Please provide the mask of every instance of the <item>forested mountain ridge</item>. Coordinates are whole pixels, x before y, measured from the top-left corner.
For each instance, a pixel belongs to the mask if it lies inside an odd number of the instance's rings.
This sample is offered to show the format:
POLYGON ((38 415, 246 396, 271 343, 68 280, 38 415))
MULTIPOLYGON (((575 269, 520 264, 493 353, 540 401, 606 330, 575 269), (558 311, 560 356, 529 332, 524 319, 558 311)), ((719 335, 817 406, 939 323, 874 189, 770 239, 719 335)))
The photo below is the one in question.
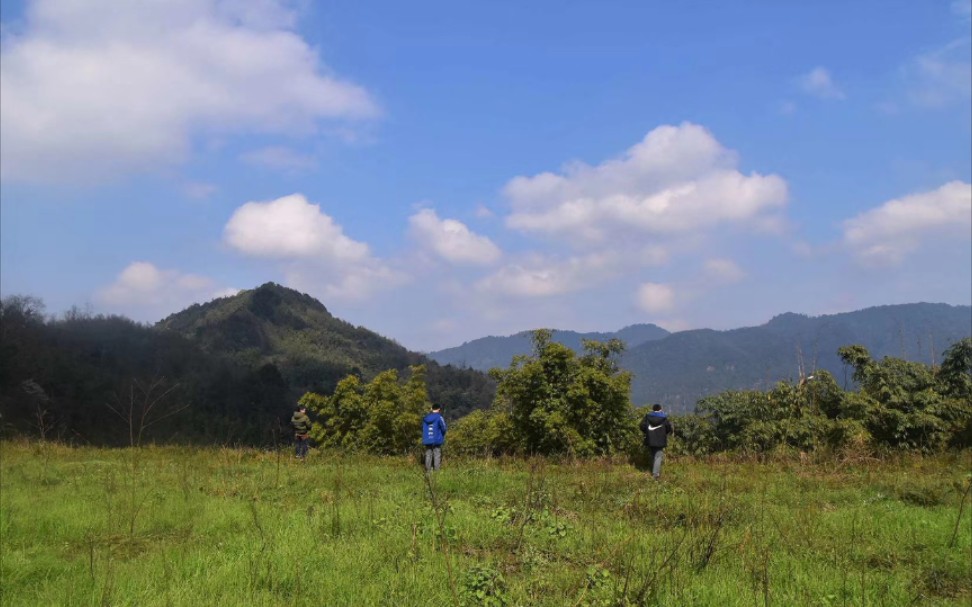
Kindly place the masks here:
POLYGON ((425 364, 430 399, 445 405, 446 414, 453 418, 490 404, 496 386, 480 371, 443 366, 367 329, 356 327, 331 315, 323 305, 307 295, 270 283, 231 296, 192 306, 150 327, 119 316, 92 315, 73 311, 59 318, 46 317, 39 299, 22 296, 5 297, 0 308, 0 428, 4 434, 33 434, 92 444, 123 444, 134 440, 132 428, 146 430, 140 440, 265 444, 289 433, 287 422, 298 398, 309 390, 328 394, 342 378, 353 373, 367 379, 392 368, 405 377, 411 365, 425 364), (143 423, 142 415, 149 407, 148 422, 143 423))
POLYGON ((273 283, 267 283, 254 289, 242 291, 236 295, 191 306, 160 321, 156 326, 163 331, 172 331, 196 343, 205 351, 231 356, 245 361, 276 364, 286 367, 290 380, 320 391, 327 391, 348 373, 372 374, 390 368, 401 369, 428 361, 422 355, 410 352, 406 348, 363 327, 356 327, 330 314, 324 305, 312 297, 273 283))
MULTIPOLYGON (((466 342, 459 346, 432 352, 427 355, 442 364, 451 364, 486 371, 492 368, 506 368, 514 356, 532 353, 532 331, 523 331, 513 335, 504 337, 494 336, 480 338, 466 342)), ((569 330, 552 330, 552 340, 567 346, 578 352, 582 352, 582 344, 584 339, 604 342, 616 338, 624 342, 628 349, 649 341, 663 338, 671 334, 666 330, 653 324, 634 324, 615 332, 595 332, 581 333, 569 330)))
MULTIPOLYGON (((429 394, 453 418, 490 404, 496 385, 480 371, 442 365, 393 341, 337 318, 312 297, 270 282, 257 288, 190 307, 149 327, 119 316, 95 316, 74 311, 57 318, 45 317, 40 300, 23 296, 4 297, 0 310, 0 429, 7 433, 42 434, 94 444, 129 442, 132 415, 162 391, 167 391, 156 412, 168 412, 188 404, 184 411, 153 424, 145 439, 260 444, 286 432, 286 420, 297 398, 309 390, 329 395, 340 380, 352 373, 367 381, 389 368, 405 375, 411 365, 426 364, 429 394)), ((616 333, 556 332, 565 344, 578 349, 583 338, 603 341, 616 337, 628 343, 620 366, 632 372, 632 400, 635 405, 661 401, 673 412, 689 412, 700 397, 732 389, 768 389, 779 380, 791 380, 824 368, 849 387, 849 377, 836 353, 839 347, 859 343, 877 359, 888 355, 927 364, 938 363, 946 348, 972 333, 972 307, 921 303, 871 308, 855 312, 814 317, 786 313, 760 326, 723 331, 704 329, 669 334, 654 325, 634 325, 616 333)), ((495 361, 490 367, 508 368, 510 360, 498 357, 512 345, 517 353, 529 353, 530 333, 508 338, 483 338, 452 350, 459 351, 472 344, 491 344, 495 361)))
MULTIPOLYGON (((801 372, 808 374, 817 369, 826 369, 841 381, 845 379, 844 366, 837 354, 838 347, 854 344, 865 345, 876 359, 892 356, 927 364, 939 362, 942 352, 955 342, 972 334, 972 307, 930 303, 917 303, 874 307, 852 312, 813 317, 794 313, 780 314, 763 325, 722 331, 707 329, 680 331, 635 344, 629 343, 621 359, 621 367, 632 372, 632 400, 637 405, 659 401, 675 412, 690 412, 700 397, 732 389, 769 389, 780 380, 798 380, 801 372)), ((433 359, 465 362, 472 368, 507 367, 512 357, 504 358, 498 354, 525 353, 529 349, 528 332, 508 337, 494 337, 468 342, 462 346, 429 354, 433 359), (442 352, 448 352, 448 358, 440 358, 442 352)))
POLYGON ((270 364, 278 368, 287 384, 295 388, 294 393, 312 391, 324 394, 330 393, 339 381, 351 373, 368 379, 385 370, 394 369, 404 373, 412 365, 426 365, 430 398, 447 406, 448 416, 454 417, 490 404, 493 391, 492 384, 481 372, 444 366, 364 327, 357 327, 332 315, 323 304, 309 295, 272 283, 267 283, 254 289, 243 291, 234 296, 194 305, 159 322, 157 326, 161 331, 175 332, 197 344, 205 351, 232 357, 250 366, 270 364))
POLYGON ((888 356, 928 364, 941 362, 942 352, 956 342, 972 334, 972 307, 925 303, 915 303, 874 307, 852 312, 813 317, 791 313, 778 315, 763 325, 724 331, 694 330, 675 333, 661 340, 644 343, 625 352, 621 365, 633 372, 632 393, 635 403, 662 402, 674 411, 691 411, 698 398, 731 389, 768 389, 781 380, 796 381, 818 369, 827 370, 847 388, 851 387, 851 379, 837 353, 841 346, 856 344, 865 346, 876 360, 888 356))

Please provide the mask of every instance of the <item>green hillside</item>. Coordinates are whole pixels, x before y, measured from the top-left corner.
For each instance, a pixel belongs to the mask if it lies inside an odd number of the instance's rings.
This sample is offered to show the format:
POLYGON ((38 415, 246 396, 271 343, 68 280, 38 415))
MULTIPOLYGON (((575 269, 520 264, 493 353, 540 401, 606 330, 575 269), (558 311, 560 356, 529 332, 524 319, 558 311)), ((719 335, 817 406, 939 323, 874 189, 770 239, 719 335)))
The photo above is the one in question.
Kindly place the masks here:
MULTIPOLYGON (((524 331, 513 335, 505 337, 490 336, 473 340, 459 346, 429 353, 429 357, 443 364, 449 364, 487 371, 492 368, 506 368, 514 356, 532 353, 532 331, 524 331)), ((605 342, 614 338, 622 340, 629 349, 648 341, 660 339, 669 335, 668 331, 652 324, 635 324, 614 332, 593 332, 583 333, 567 330, 552 330, 552 340, 567 346, 579 353, 583 351, 582 344, 584 339, 605 342)))
POLYGON ((324 305, 308 295, 268 282, 255 289, 243 291, 234 296, 194 305, 159 322, 157 326, 160 330, 175 332, 196 343, 206 351, 230 356, 249 365, 271 363, 279 367, 287 380, 295 385, 325 391, 349 373, 373 374, 388 368, 405 369, 410 365, 423 363, 421 355, 411 353, 398 344, 364 328, 354 326, 331 315, 324 305))
POLYGON ((426 364, 431 399, 447 405, 450 415, 457 416, 490 404, 493 384, 480 372, 440 365, 421 354, 409 351, 398 343, 363 327, 357 327, 332 315, 323 304, 310 296, 273 283, 267 283, 255 289, 243 291, 234 296, 194 305, 159 322, 159 330, 175 332, 200 345, 203 350, 231 357, 248 366, 271 364, 278 368, 294 394, 310 391, 330 393, 341 379, 350 374, 357 374, 367 379, 386 369, 407 370, 410 365, 426 364))
POLYGON ((58 319, 44 316, 42 302, 32 297, 14 296, 3 298, 0 315, 3 339, 0 350, 0 431, 5 435, 38 435, 85 444, 127 444, 134 440, 234 444, 268 444, 289 433, 287 422, 298 398, 309 390, 329 394, 339 380, 352 373, 369 379, 383 370, 396 369, 404 376, 412 365, 425 364, 430 398, 444 405, 447 416, 454 418, 490 404, 495 388, 493 382, 480 371, 443 366, 375 333, 333 317, 321 303, 304 294, 270 283, 255 289, 188 308, 152 326, 136 323, 124 317, 83 314, 75 311, 58 319))
POLYGON ((664 402, 673 411, 690 411, 700 397, 732 389, 769 389, 780 380, 799 380, 801 372, 807 376, 817 369, 827 370, 848 388, 852 383, 837 353, 839 347, 854 344, 864 345, 876 359, 891 356, 926 364, 940 362, 942 352, 956 342, 972 334, 972 307, 941 304, 918 303, 875 307, 853 312, 813 317, 790 313, 780 315, 761 326, 724 331, 696 330, 678 332, 660 340, 646 342, 625 352, 621 366, 633 372, 632 396, 635 403, 664 402))
MULTIPOLYGON (((554 340, 580 351, 581 338, 604 340, 615 337, 625 342, 627 348, 620 365, 632 373, 632 401, 639 405, 651 402, 663 402, 674 412, 690 412, 699 398, 730 389, 769 389, 780 380, 798 380, 801 372, 808 375, 815 369, 826 369, 841 381, 845 378, 844 367, 837 354, 838 347, 855 344, 864 345, 877 359, 890 356, 927 364, 935 363, 949 346, 972 333, 972 307, 925 303, 875 307, 853 312, 814 317, 791 313, 782 314, 760 326, 721 331, 702 329, 670 333, 654 325, 633 325, 615 333, 596 333, 582 334, 570 331, 554 331, 554 340)), ((530 331, 510 336, 482 338, 429 354, 436 360, 482 370, 508 367, 513 356, 530 352, 530 331)))
MULTIPOLYGON (((451 419, 491 404, 496 385, 472 365, 472 360, 489 361, 483 368, 508 366, 513 354, 529 352, 529 335, 474 340, 449 352, 458 366, 438 363, 374 332, 336 318, 314 297, 271 283, 235 295, 192 306, 149 327, 118 316, 92 316, 74 311, 58 319, 44 316, 42 301, 22 296, 4 297, 0 311, 3 339, 0 345, 0 430, 7 434, 42 434, 82 443, 111 444, 131 441, 125 412, 139 409, 151 396, 138 390, 168 390, 162 409, 187 405, 185 410, 150 427, 144 440, 260 444, 280 437, 296 399, 309 390, 329 395, 340 379, 355 373, 367 381, 383 370, 396 369, 404 375, 411 365, 426 364, 431 399, 444 405, 451 419)), ((602 340, 618 337, 628 344, 620 365, 631 372, 633 403, 664 402, 672 412, 689 412, 700 397, 732 389, 768 389, 779 380, 791 380, 826 368, 849 389, 851 380, 837 354, 838 347, 854 344, 865 346, 876 359, 892 356, 927 364, 940 362, 942 351, 972 333, 972 307, 920 303, 871 308, 855 312, 814 317, 788 313, 776 317, 764 325, 727 331, 697 330, 668 334, 654 325, 634 325, 616 333, 555 332, 555 338, 576 349, 582 338, 602 340)))

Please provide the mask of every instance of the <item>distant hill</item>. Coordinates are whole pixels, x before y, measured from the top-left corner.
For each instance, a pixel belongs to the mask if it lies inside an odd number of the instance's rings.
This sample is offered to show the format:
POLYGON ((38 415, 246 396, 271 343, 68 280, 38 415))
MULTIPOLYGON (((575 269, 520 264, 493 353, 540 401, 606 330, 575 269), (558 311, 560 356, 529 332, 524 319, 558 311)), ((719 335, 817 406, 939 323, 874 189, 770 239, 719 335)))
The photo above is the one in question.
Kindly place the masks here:
POLYGON ((295 395, 310 390, 329 394, 341 379, 353 373, 369 379, 379 372, 389 369, 405 370, 411 365, 426 364, 431 399, 446 404, 449 416, 457 416, 491 403, 493 388, 491 381, 478 371, 443 366, 422 354, 412 352, 395 342, 363 327, 357 327, 332 315, 323 304, 310 296, 274 283, 267 283, 255 289, 243 291, 234 296, 194 305, 157 323, 158 330, 174 332, 199 345, 204 351, 230 357, 249 366, 274 365, 295 395))
MULTIPOLYGON (((575 349, 579 348, 580 336, 596 339, 619 337, 626 342, 627 348, 620 365, 633 373, 632 400, 636 405, 660 401, 674 412, 689 412, 700 397, 731 389, 768 389, 780 380, 798 380, 801 368, 808 374, 817 369, 829 370, 840 382, 851 383, 836 352, 841 346, 857 344, 866 346, 875 358, 893 356, 928 364, 940 361, 942 352, 955 342, 972 334, 972 307, 925 303, 875 307, 853 312, 813 317, 791 313, 780 314, 761 326, 722 331, 703 329, 670 333, 652 325, 636 325, 615 333, 579 334, 568 331, 557 331, 554 338, 575 349), (644 328, 634 333, 635 340, 625 339, 625 332, 635 327, 644 328)), ((480 369, 508 366, 513 355, 530 352, 530 331, 507 337, 490 337, 471 341, 458 347, 431 353, 431 358, 480 369)))
POLYGON ((700 397, 731 389, 767 389, 780 380, 798 380, 801 369, 808 375, 816 369, 828 370, 840 382, 848 387, 852 384, 849 374, 836 352, 841 346, 859 344, 868 348, 874 358, 889 356, 930 364, 940 362, 943 351, 962 338, 972 335, 972 307, 941 304, 917 303, 875 307, 853 312, 813 317, 790 313, 780 315, 761 326, 724 331, 696 330, 675 333, 661 340, 644 343, 625 352, 621 365, 634 373, 631 394, 635 403, 662 402, 674 411, 690 411, 700 397))
MULTIPOLYGON (((525 331, 505 337, 490 336, 469 341, 459 346, 429 353, 428 356, 442 364, 450 364, 485 371, 495 367, 506 368, 515 355, 529 354, 532 350, 532 331, 525 331)), ((662 339, 671 333, 653 324, 636 324, 624 328, 616 332, 596 332, 582 333, 566 330, 553 330, 552 339, 573 349, 578 352, 582 352, 582 340, 586 339, 604 342, 614 338, 621 339, 629 349, 651 340, 662 339)))

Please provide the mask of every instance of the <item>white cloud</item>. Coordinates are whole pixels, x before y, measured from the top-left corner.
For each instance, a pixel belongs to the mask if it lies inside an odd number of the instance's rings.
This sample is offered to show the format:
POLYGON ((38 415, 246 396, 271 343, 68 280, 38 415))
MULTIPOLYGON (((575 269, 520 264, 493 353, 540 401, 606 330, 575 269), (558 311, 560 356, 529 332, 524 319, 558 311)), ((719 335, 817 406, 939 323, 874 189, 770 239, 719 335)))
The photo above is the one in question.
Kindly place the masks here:
POLYGON ((411 236, 420 243, 450 263, 476 265, 490 265, 501 257, 501 250, 487 237, 475 234, 464 224, 454 219, 440 219, 433 209, 423 209, 409 218, 411 236))
POLYGON ((251 165, 264 167, 289 173, 299 173, 314 170, 317 166, 317 161, 313 156, 301 154, 290 148, 282 146, 269 146, 245 153, 240 157, 244 162, 251 165))
POLYGON ((293 30, 296 15, 278 0, 189 0, 125 2, 106 0, 34 0, 28 7, 23 31, 5 36, 0 75, 0 140, 4 151, 0 173, 4 179, 35 181, 96 180, 185 160, 195 136, 217 133, 292 134, 314 132, 322 120, 369 118, 380 112, 366 89, 336 77, 323 66, 315 50, 293 30))
POLYGON ((923 241, 955 235, 968 240, 972 229, 972 184, 956 181, 952 181, 935 190, 919 193, 888 201, 877 207, 844 222, 844 242, 863 263, 879 265, 900 263, 907 254, 921 246, 923 241))
POLYGON ((489 207, 481 203, 476 206, 475 212, 475 217, 482 219, 489 219, 493 217, 494 213, 489 207))
POLYGON ((676 298, 675 290, 669 285, 658 283, 646 282, 639 287, 636 294, 635 301, 639 308, 648 313, 663 313, 671 311, 674 309, 676 298))
POLYGON ((829 71, 823 67, 819 66, 814 68, 809 72, 799 77, 797 81, 802 90, 806 93, 822 99, 844 99, 846 96, 840 88, 834 81, 829 71))
POLYGON ((908 99, 917 106, 928 108, 940 108, 956 103, 967 103, 972 95, 972 38, 967 37, 952 42, 942 47, 918 56, 901 69, 907 90, 908 99))
POLYGON ((521 262, 508 264, 476 283, 476 288, 479 292, 493 294, 527 298, 548 297, 590 288, 611 277, 617 270, 617 257, 610 253, 598 253, 589 255, 571 257, 564 260, 556 260, 537 255, 531 256, 521 262))
POLYGON ((294 288, 319 295, 323 301, 362 302, 377 294, 406 284, 411 278, 403 272, 394 270, 380 260, 371 258, 349 265, 319 265, 311 263, 293 264, 285 268, 286 284, 294 288))
POLYGON ((207 199, 218 191, 218 187, 212 183, 202 182, 189 182, 183 185, 183 189, 184 193, 191 198, 202 200, 207 199))
POLYGON ((248 202, 235 211, 224 228, 224 241, 232 248, 248 256, 278 260, 283 262, 282 270, 287 277, 286 285, 317 294, 328 300, 360 301, 378 292, 396 287, 408 281, 408 276, 403 272, 395 270, 382 260, 373 256, 367 244, 353 240, 344 234, 342 227, 316 205, 311 203, 302 194, 294 194, 266 202, 248 202))
POLYGON ((733 261, 728 259, 708 259, 704 265, 704 277, 707 283, 712 284, 732 284, 741 281, 746 275, 744 271, 733 261))
POLYGON ((318 259, 336 262, 361 262, 369 257, 369 247, 346 236, 341 227, 316 204, 311 204, 302 194, 293 194, 267 202, 248 202, 235 211, 224 228, 224 239, 232 247, 245 254, 257 257, 318 259))
MULTIPOLYGON (((651 314, 671 314, 678 309, 683 312, 692 302, 705 301, 718 307, 721 296, 713 297, 712 292, 723 287, 739 283, 746 278, 747 274, 735 261, 725 258, 710 258, 703 261, 700 272, 677 271, 678 280, 666 283, 648 282, 641 284, 635 293, 634 300, 636 308, 651 314)), ((670 315, 666 321, 666 327, 673 323, 682 322, 670 315)))
POLYGON ((621 233, 686 234, 723 224, 765 224, 766 217, 779 211, 787 201, 786 181, 776 175, 742 174, 735 169, 738 163, 735 153, 725 148, 703 127, 688 122, 678 126, 664 126, 654 129, 620 158, 612 159, 595 166, 577 163, 567 166, 561 174, 544 173, 531 177, 516 177, 505 186, 504 193, 511 203, 512 211, 506 221, 509 227, 523 231, 540 232, 562 237, 570 242, 602 242, 621 233))
POLYGON ((137 319, 148 320, 157 320, 166 314, 175 312, 193 303, 209 300, 218 297, 235 294, 238 290, 218 286, 212 279, 199 275, 168 269, 161 269, 147 261, 136 261, 125 267, 112 284, 98 291, 95 295, 96 300, 112 309, 120 310, 137 319))
POLYGON ((925 109, 940 109, 957 105, 967 108, 972 95, 972 37, 968 33, 968 27, 972 17, 972 0, 953 0, 951 7, 952 14, 956 17, 965 33, 952 41, 917 55, 899 67, 899 76, 904 89, 901 93, 901 99, 883 103, 878 109, 892 109, 886 113, 898 114, 904 105, 910 105, 925 109))

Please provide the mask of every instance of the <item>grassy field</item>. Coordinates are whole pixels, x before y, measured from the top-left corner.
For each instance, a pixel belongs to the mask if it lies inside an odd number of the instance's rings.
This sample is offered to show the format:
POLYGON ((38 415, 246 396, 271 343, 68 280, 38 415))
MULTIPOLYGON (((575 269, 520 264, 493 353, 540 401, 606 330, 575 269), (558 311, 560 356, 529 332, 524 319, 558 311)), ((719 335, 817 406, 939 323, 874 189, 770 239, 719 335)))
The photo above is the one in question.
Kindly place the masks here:
POLYGON ((141 606, 260 605, 495 605, 605 606, 624 605, 969 605, 972 600, 972 508, 967 492, 972 464, 969 453, 933 458, 907 457, 897 460, 752 461, 725 459, 701 461, 670 458, 661 483, 625 461, 555 462, 543 460, 460 460, 446 456, 446 468, 428 480, 414 459, 341 456, 313 451, 306 462, 295 461, 288 451, 154 447, 113 450, 66 447, 47 443, 3 442, 0 453, 0 605, 137 605, 141 606))

